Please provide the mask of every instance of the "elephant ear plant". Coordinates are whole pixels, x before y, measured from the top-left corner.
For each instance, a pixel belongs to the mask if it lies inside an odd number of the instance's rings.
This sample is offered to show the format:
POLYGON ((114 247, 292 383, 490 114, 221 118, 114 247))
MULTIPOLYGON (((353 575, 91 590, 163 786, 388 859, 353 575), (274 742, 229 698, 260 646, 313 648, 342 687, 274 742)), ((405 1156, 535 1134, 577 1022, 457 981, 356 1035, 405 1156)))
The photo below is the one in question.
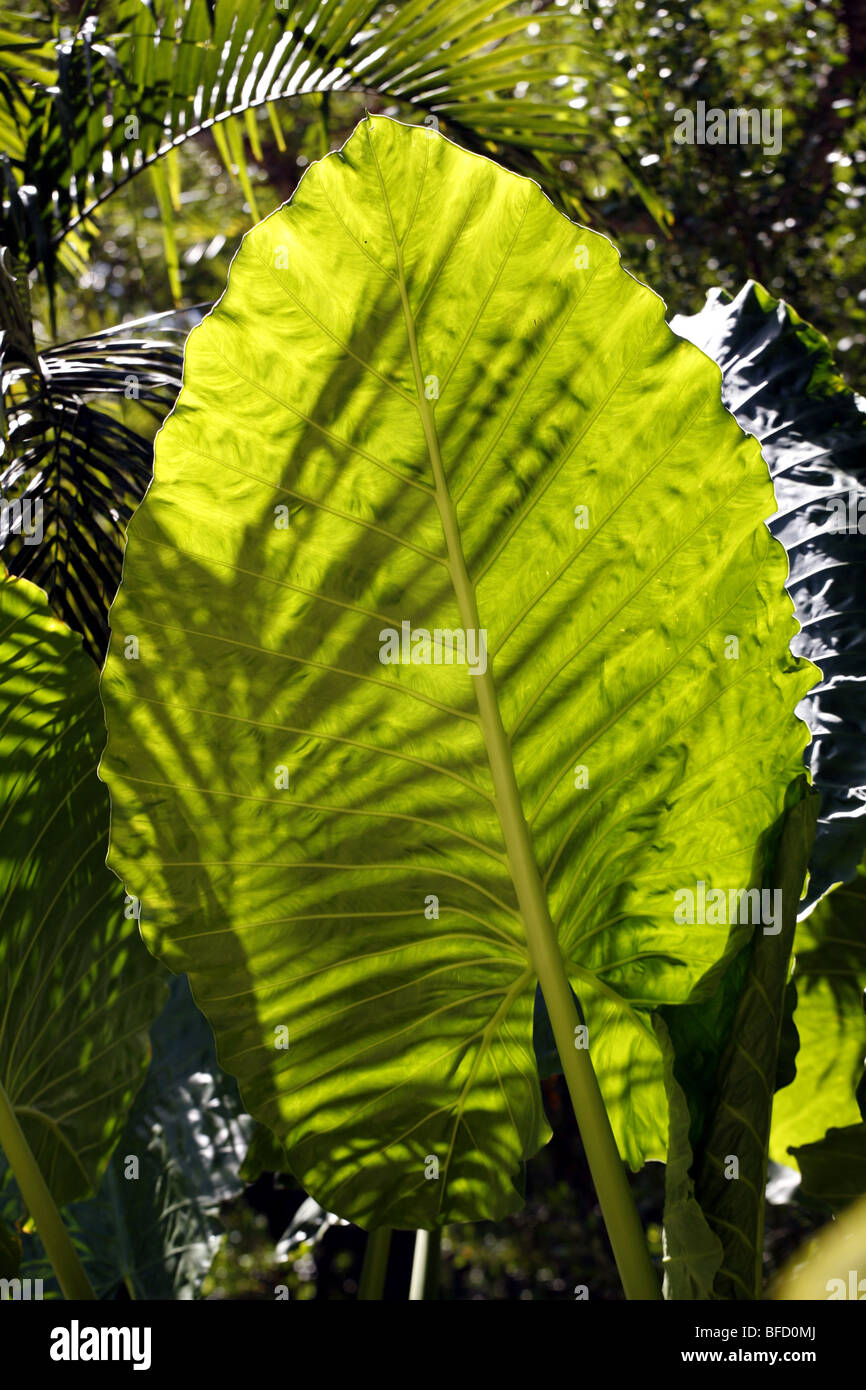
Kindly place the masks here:
POLYGON ((155 481, 132 522, 102 687, 109 737, 100 770, 113 799, 110 865, 142 902, 141 930, 151 951, 188 978, 248 1110, 285 1145, 293 1175, 326 1210, 377 1231, 501 1217, 520 1208, 523 1165, 548 1138, 531 1031, 539 982, 625 1289, 639 1299, 660 1293, 623 1168, 667 1156, 666 1062, 652 1012, 703 999, 757 927, 738 893, 767 886, 784 816, 798 800, 806 728, 793 714, 817 673, 788 650, 795 629, 783 550, 764 524, 776 507, 764 460, 720 403, 718 369, 665 326, 662 301, 623 271, 613 245, 558 214, 536 185, 425 130, 374 117, 305 175, 291 201, 247 234, 218 307, 189 337, 182 393, 156 444, 155 481))

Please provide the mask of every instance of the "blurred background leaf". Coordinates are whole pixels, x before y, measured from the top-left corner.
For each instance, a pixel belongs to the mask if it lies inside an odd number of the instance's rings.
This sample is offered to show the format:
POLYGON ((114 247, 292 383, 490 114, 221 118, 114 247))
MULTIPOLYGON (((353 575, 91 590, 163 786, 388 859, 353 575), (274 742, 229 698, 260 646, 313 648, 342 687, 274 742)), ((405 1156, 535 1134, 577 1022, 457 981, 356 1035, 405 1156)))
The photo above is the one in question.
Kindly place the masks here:
MULTIPOLYGON (((169 1001, 151 1029, 153 1052, 150 1068, 95 1198, 67 1206, 62 1212, 98 1298, 115 1298, 121 1288, 133 1299, 194 1299, 226 1232, 219 1218, 219 1205, 242 1192, 239 1170, 253 1122, 243 1111, 235 1082, 218 1067, 211 1030, 193 1002, 185 975, 172 978, 169 1001)), ((46 1298, 61 1296, 37 1236, 27 1236, 22 1277, 43 1278, 46 1298)), ((4 1207, 9 1210, 13 1190, 6 1174, 4 1207)))
POLYGON ((799 1301, 853 1299, 860 1301, 866 1296, 866 1280, 861 1273, 866 1267, 866 1196, 836 1220, 830 1222, 793 1254, 770 1289, 770 1298, 799 1301))

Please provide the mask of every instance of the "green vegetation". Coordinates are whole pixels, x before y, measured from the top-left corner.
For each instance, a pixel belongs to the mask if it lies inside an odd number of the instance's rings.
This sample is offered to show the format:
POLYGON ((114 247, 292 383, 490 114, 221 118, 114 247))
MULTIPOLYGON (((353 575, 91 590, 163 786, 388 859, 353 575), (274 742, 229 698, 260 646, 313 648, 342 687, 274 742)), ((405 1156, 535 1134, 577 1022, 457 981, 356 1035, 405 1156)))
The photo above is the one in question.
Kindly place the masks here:
POLYGON ((866 29, 858 4, 709 5, 420 0, 399 3, 123 0, 5 17, 0 58, 0 372, 0 1000, 0 1276, 42 1277, 53 1296, 406 1298, 414 1236, 413 1296, 758 1300, 801 1235, 866 1192, 863 864, 863 438, 866 337, 863 242, 866 29), (783 1222, 764 1199, 772 1161, 804 1175, 783 1222))

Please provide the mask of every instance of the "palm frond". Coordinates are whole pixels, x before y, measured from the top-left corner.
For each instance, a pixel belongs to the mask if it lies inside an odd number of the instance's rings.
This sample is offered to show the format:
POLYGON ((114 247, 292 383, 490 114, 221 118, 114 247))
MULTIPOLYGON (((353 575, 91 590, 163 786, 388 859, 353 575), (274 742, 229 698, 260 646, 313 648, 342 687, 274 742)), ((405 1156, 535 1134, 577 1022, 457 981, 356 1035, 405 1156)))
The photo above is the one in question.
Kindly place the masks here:
POLYGON ((27 304, 25 276, 10 269, 4 258, 0 260, 0 389, 3 405, 0 421, 0 553, 9 571, 42 586, 59 616, 81 633, 90 652, 100 664, 108 641, 107 612, 119 583, 126 524, 149 484, 152 468, 152 431, 170 408, 181 383, 183 327, 177 326, 177 315, 161 315, 39 351, 34 342, 27 304), (141 432, 120 418, 118 401, 134 407, 144 427, 141 432))
POLYGON ((245 0, 119 0, 115 25, 106 33, 92 15, 72 34, 54 41, 51 82, 43 80, 44 44, 33 73, 17 47, 10 62, 0 57, 0 132, 6 124, 14 134, 4 165, 3 238, 29 266, 43 265, 50 284, 57 245, 123 183, 199 132, 228 122, 226 144, 237 151, 247 113, 294 97, 356 91, 413 107, 460 132, 461 142, 527 172, 544 173, 549 193, 565 185, 557 160, 587 136, 589 117, 569 104, 566 78, 600 58, 585 43, 592 35, 584 16, 511 0, 409 0, 391 5, 362 0, 286 0, 276 6, 245 0))

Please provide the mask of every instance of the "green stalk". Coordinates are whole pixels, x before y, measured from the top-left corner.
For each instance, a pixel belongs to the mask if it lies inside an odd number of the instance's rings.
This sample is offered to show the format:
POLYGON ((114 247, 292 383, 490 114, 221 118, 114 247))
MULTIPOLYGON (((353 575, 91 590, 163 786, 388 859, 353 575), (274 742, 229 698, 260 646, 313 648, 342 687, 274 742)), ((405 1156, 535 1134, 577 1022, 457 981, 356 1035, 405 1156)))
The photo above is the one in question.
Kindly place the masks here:
POLYGON ((20 1125, 4 1087, 0 1083, 0 1144, 5 1152, 22 1197, 34 1222, 64 1296, 67 1300, 94 1300, 95 1295, 53 1199, 20 1125))
POLYGON ((382 1227, 369 1231, 357 1299, 367 1301, 377 1301, 382 1300, 392 1232, 390 1227, 382 1227))
MULTIPOLYGON (((661 1291, 587 1048, 575 1048, 575 1032, 579 1021, 555 929, 552 923, 514 770, 510 741, 503 725, 493 675, 493 662, 488 660, 485 671, 472 673, 475 693, 511 875, 525 931, 530 959, 544 997, 587 1158, 626 1297, 640 1300, 661 1299, 661 1291)), ((447 563, 463 627, 468 631, 481 629, 474 586, 467 569, 455 506, 450 495, 433 413, 424 391, 424 377, 403 266, 402 248, 393 224, 387 192, 370 140, 389 223, 398 273, 398 283, 416 387, 418 411, 424 431, 447 552, 447 563)))
POLYGON ((409 1301, 434 1300, 438 1297, 438 1287, 441 1247, 441 1227, 433 1231, 418 1230, 416 1236, 409 1294, 409 1301))
POLYGON ((539 969, 539 978, 552 1025, 559 1055, 602 1213, 626 1297, 638 1300, 656 1300, 662 1297, 659 1280, 650 1258, 644 1234, 588 1050, 573 1046, 578 1018, 570 988, 561 960, 546 966, 544 979, 539 969))

